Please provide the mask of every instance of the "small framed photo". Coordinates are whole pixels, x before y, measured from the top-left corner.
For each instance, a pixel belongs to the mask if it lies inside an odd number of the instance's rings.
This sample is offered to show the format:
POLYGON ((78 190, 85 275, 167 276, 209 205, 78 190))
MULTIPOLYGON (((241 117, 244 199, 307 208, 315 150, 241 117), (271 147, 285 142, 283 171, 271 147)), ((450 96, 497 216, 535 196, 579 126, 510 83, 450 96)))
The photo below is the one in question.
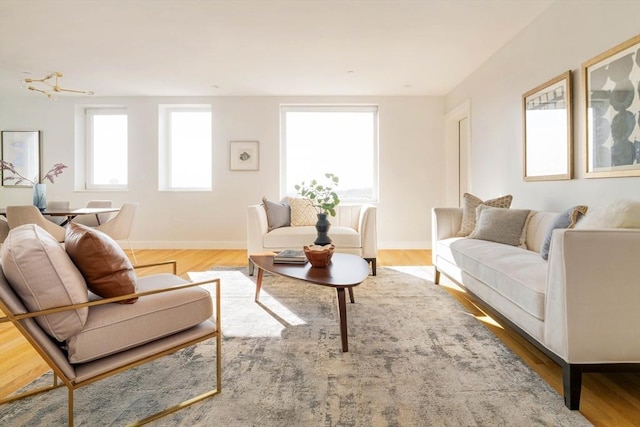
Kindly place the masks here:
POLYGON ((259 141, 230 141, 230 170, 235 171, 255 171, 259 170, 259 141))
POLYGON ((623 177, 640 177, 640 118, 637 113, 640 109, 640 99, 636 90, 640 85, 640 34, 616 46, 584 63, 582 67, 585 94, 586 130, 586 178, 623 177))

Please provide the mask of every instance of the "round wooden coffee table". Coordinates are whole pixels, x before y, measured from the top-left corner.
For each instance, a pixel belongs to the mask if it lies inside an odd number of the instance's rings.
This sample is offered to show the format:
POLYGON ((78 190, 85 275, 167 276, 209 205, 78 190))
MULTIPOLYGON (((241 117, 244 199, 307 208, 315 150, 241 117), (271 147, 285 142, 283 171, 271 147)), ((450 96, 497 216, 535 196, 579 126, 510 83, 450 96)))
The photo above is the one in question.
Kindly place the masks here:
POLYGON ((262 285, 262 280, 264 271, 279 275, 304 281, 313 284, 335 288, 337 293, 337 302, 339 314, 341 341, 343 352, 348 352, 347 322, 345 289, 348 290, 351 303, 354 303, 353 288, 363 282, 369 276, 369 265, 364 259, 356 255, 335 253, 328 266, 323 268, 313 267, 308 263, 303 265, 293 264, 273 264, 273 254, 253 255, 249 257, 258 269, 256 284, 255 302, 259 300, 259 296, 262 285))

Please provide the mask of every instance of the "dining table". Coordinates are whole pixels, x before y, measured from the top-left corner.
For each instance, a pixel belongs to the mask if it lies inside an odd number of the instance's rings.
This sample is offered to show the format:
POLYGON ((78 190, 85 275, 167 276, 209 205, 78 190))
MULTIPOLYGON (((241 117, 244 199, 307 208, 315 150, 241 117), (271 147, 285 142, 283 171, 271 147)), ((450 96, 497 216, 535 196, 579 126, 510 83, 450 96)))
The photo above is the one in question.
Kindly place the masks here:
MULTIPOLYGON (((46 209, 41 211, 42 214, 54 217, 66 217, 64 221, 59 225, 63 226, 76 217, 82 215, 95 215, 99 225, 100 221, 99 214, 117 213, 121 208, 85 208, 55 209, 46 209)), ((0 216, 6 216, 6 208, 0 208, 0 216)))

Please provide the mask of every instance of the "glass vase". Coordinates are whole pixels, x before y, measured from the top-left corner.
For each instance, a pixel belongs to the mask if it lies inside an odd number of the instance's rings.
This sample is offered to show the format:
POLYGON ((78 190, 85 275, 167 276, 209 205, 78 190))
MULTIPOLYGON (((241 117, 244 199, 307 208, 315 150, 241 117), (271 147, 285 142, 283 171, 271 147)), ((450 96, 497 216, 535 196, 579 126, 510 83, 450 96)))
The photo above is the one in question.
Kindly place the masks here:
POLYGON ((46 208, 46 184, 38 183, 34 185, 33 200, 33 205, 37 207, 40 211, 44 211, 46 208))

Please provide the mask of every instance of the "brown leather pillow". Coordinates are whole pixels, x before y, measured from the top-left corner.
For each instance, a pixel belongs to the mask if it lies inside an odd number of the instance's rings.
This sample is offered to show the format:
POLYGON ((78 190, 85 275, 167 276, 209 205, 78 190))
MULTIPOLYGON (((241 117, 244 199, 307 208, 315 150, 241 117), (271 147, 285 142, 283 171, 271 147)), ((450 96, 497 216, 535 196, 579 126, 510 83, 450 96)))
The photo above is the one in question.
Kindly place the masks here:
MULTIPOLYGON (((68 226, 65 239, 65 249, 71 259, 84 277, 88 287, 92 292, 104 298, 126 295, 136 292, 137 279, 132 264, 122 249, 112 238, 101 232, 80 224, 71 222, 68 226)), ((137 297, 128 300, 120 301, 120 303, 136 303, 137 297)))

